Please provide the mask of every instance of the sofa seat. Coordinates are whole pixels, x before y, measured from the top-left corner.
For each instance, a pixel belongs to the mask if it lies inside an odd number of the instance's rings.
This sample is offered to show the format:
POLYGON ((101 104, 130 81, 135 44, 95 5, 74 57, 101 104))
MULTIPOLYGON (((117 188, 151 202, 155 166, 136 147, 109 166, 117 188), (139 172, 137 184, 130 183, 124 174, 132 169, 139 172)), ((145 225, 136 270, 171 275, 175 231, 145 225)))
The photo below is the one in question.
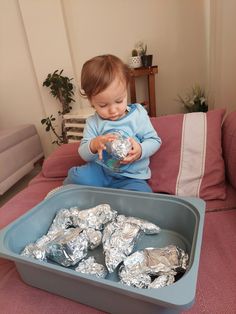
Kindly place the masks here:
POLYGON ((58 179, 47 179, 43 178, 42 174, 40 172, 31 182, 28 187, 23 190, 12 198, 5 204, 0 208, 0 229, 1 229, 10 223, 17 218, 22 215, 35 206, 45 198, 50 191, 62 185, 62 180, 58 179))
POLYGON ((1 168, 0 177, 0 195, 4 194, 4 193, 20 179, 32 170, 35 163, 44 156, 39 136, 36 129, 34 125, 30 124, 23 125, 9 128, 0 129, 0 170, 1 168))
POLYGON ((195 303, 191 309, 184 312, 193 314, 208 313, 221 314, 225 313, 230 314, 236 313, 236 279, 235 257, 236 255, 236 234, 235 230, 236 222, 236 209, 232 210, 215 212, 207 212, 205 216, 204 230, 202 242, 200 265, 199 269, 195 303))

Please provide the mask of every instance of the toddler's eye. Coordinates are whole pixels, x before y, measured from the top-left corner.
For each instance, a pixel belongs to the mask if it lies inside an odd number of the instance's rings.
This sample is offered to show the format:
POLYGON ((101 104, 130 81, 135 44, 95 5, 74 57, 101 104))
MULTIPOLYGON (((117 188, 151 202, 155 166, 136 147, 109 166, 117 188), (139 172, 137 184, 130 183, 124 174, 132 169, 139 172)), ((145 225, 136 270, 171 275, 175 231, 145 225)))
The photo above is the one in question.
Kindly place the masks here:
POLYGON ((104 108, 108 105, 106 104, 100 104, 100 106, 99 104, 100 108, 104 108))
POLYGON ((123 100, 116 100, 116 104, 117 102, 118 104, 123 102, 123 100))

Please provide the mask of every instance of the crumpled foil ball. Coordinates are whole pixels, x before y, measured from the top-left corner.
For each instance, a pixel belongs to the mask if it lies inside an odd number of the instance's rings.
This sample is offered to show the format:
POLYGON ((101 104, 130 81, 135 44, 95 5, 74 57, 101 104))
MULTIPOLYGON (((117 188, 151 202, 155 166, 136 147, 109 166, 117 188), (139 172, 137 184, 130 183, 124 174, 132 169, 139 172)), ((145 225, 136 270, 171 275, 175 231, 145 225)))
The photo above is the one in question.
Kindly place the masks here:
POLYGON ((106 143, 106 152, 109 154, 111 154, 112 158, 119 160, 123 160, 128 154, 132 147, 132 146, 128 138, 123 136, 119 133, 112 133, 114 134, 118 137, 117 138, 111 142, 106 143))

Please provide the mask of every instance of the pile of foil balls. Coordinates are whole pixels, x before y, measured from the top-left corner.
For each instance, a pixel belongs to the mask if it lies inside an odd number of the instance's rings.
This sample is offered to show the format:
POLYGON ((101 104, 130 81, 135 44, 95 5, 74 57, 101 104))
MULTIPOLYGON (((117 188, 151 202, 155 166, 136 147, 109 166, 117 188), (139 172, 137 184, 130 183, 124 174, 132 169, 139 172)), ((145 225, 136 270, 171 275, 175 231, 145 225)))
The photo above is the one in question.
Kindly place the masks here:
POLYGON ((77 207, 73 207, 68 209, 61 209, 57 212, 47 233, 38 239, 36 242, 28 244, 21 253, 21 255, 47 262, 52 261, 64 267, 70 267, 79 272, 96 276, 100 278, 105 278, 110 273, 117 271, 121 283, 138 288, 157 288, 169 285, 176 281, 179 275, 186 271, 188 264, 188 255, 184 250, 172 244, 162 248, 144 248, 143 250, 135 251, 135 247, 142 233, 148 235, 157 234, 161 232, 160 228, 155 224, 139 218, 122 215, 117 213, 117 211, 112 209, 109 204, 101 204, 92 208, 81 210, 77 207), (104 255, 105 265, 97 262, 94 256, 88 256, 88 252, 94 250, 102 245, 104 255))

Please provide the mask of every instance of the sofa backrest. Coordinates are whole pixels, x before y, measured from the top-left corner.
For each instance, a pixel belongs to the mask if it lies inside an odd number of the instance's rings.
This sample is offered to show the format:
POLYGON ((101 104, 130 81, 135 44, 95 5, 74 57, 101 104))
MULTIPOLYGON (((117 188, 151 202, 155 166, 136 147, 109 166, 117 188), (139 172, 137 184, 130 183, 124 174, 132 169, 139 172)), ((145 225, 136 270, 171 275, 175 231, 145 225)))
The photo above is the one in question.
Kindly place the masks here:
MULTIPOLYGON (((222 152, 222 146, 221 142, 222 138, 221 128, 223 119, 225 112, 224 108, 203 113, 178 114, 163 116, 151 119, 153 125, 162 139, 163 143, 159 151, 151 157, 150 167, 152 172, 152 177, 149 182, 154 192, 168 193, 183 196, 194 196, 203 198, 204 200, 219 199, 225 199, 226 194, 225 183, 225 167, 222 152)), ((70 167, 81 165, 85 163, 78 154, 78 149, 79 143, 71 143, 62 145, 47 158, 43 165, 43 173, 45 177, 65 177, 70 167)), ((232 128, 231 118, 225 120, 223 142, 232 128)), ((224 157, 228 158, 228 150, 232 151, 232 141, 228 141, 224 147, 224 157)), ((232 168, 233 160, 227 159, 227 169, 232 168)), ((229 175, 230 181, 235 180, 229 175)))

